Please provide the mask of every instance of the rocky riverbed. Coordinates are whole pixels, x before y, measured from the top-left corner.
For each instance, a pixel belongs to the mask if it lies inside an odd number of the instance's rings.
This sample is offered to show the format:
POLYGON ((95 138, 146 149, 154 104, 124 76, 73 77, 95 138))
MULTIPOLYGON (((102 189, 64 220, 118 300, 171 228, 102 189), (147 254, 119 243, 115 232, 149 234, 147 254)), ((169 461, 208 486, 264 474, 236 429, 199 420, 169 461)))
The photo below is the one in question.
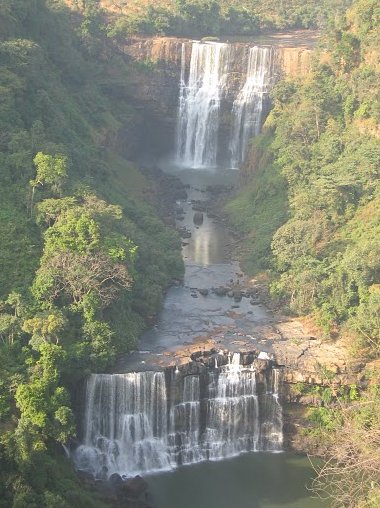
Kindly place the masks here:
POLYGON ((287 383, 297 383, 324 384, 323 373, 327 370, 334 373, 336 384, 357 382, 363 366, 360 359, 353 359, 343 341, 330 341, 320 338, 307 323, 283 315, 270 299, 266 285, 243 274, 237 261, 233 260, 234 245, 239 240, 218 212, 218 202, 225 197, 238 182, 238 172, 231 170, 202 171, 177 168, 165 165, 165 172, 155 170, 164 192, 162 200, 165 215, 176 227, 182 239, 185 274, 183 281, 174 281, 167 293, 164 306, 154 326, 141 339, 138 350, 119 361, 115 369, 116 373, 156 369, 189 363, 192 353, 201 350, 227 350, 233 352, 261 351, 276 359, 277 364, 283 366, 283 380, 287 383))

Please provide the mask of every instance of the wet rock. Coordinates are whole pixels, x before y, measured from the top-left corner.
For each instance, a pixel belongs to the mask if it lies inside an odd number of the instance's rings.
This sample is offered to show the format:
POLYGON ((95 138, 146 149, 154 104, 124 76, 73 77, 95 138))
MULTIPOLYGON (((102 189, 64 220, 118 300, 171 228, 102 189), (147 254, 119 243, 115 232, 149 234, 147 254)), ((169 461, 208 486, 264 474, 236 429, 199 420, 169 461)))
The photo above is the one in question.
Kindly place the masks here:
POLYGON ((192 353, 190 357, 192 361, 190 362, 186 361, 186 363, 185 364, 180 366, 179 368, 179 372, 184 376, 189 375, 196 375, 205 373, 207 369, 205 365, 198 360, 202 357, 203 353, 203 352, 198 351, 200 352, 192 353), (197 357, 195 362, 195 356, 198 355, 197 357))
POLYGON ((191 238, 191 232, 185 227, 181 227, 178 231, 179 235, 184 239, 191 238))
POLYGON ((115 488, 120 486, 123 482, 123 481, 122 477, 118 474, 117 473, 113 473, 109 478, 108 481, 111 486, 115 488))
POLYGON ((267 370, 271 367, 271 363, 270 360, 258 359, 258 358, 254 360, 253 364, 256 371, 261 372, 267 370))
POLYGON ((255 351, 251 351, 246 353, 241 353, 241 362, 244 366, 251 365, 254 361, 257 355, 257 352, 255 351))
POLYGON ((192 201, 192 208, 194 211, 203 212, 207 212, 207 204, 203 201, 192 201))
POLYGON ((122 490, 131 497, 137 499, 141 498, 147 492, 148 488, 148 483, 140 476, 138 475, 133 478, 130 478, 125 481, 122 486, 122 490))
POLYGON ((233 297, 235 302, 240 302, 242 299, 242 292, 239 290, 234 290, 233 293, 233 297))
POLYGON ((198 290, 199 294, 201 294, 203 296, 207 296, 209 294, 209 290, 207 289, 200 289, 198 290))
POLYGON ((204 220, 204 216, 202 212, 196 212, 193 217, 193 223, 196 225, 202 225, 204 220))
POLYGON ((218 296, 226 296, 227 292, 228 294, 229 289, 225 287, 221 286, 217 288, 214 288, 213 290, 214 294, 216 294, 218 296))
POLYGON ((230 192, 233 188, 233 186, 229 186, 220 184, 221 185, 209 185, 206 187, 206 191, 211 194, 220 194, 230 192))
POLYGON ((256 298, 251 298, 250 303, 252 305, 260 305, 260 300, 256 298))
POLYGON ((93 475, 87 471, 83 470, 77 470, 77 475, 81 482, 82 482, 85 484, 90 485, 94 483, 95 479, 93 475))

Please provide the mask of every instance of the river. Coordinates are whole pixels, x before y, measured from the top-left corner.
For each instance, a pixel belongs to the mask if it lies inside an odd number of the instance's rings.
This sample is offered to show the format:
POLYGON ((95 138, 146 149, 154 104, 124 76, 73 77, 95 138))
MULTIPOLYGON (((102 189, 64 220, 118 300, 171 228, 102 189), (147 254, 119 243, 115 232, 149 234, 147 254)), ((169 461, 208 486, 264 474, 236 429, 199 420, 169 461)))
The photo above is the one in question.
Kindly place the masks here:
POLYGON ((239 184, 239 172, 230 167, 244 159, 249 137, 258 133, 269 85, 273 85, 272 58, 266 47, 249 50, 246 83, 234 102, 232 113, 235 117, 236 144, 222 140, 218 133, 221 100, 231 56, 227 44, 203 44, 194 42, 189 74, 186 82, 185 58, 183 53, 178 118, 177 165, 161 162, 161 169, 180 178, 187 190, 187 198, 176 202, 176 225, 183 239, 182 248, 185 270, 184 280, 170 288, 155 326, 142 336, 137 351, 120 359, 113 374, 94 374, 88 379, 84 415, 83 443, 75 452, 76 466, 100 478, 140 474, 146 477, 157 508, 316 508, 324 506, 321 501, 312 498, 306 486, 312 476, 312 469, 306 458, 282 453, 283 427, 279 368, 273 360, 272 343, 283 340, 276 333, 274 317, 232 256, 234 236, 214 209, 215 202, 225 190, 239 184), (219 153, 231 152, 226 170, 221 167, 219 153))
MULTIPOLYGON (((243 298, 238 304, 230 296, 219 296, 212 293, 213 288, 239 282, 242 286, 244 280, 238 263, 231 260, 231 236, 223 222, 205 213, 202 225, 196 226, 193 221, 194 213, 193 206, 199 209, 199 201, 209 202, 215 198, 214 194, 207 191, 218 185, 230 186, 238 184, 238 172, 229 170, 193 170, 164 165, 163 169, 177 175, 187 187, 188 199, 176 204, 183 209, 183 215, 176 226, 188 228, 192 236, 184 241, 183 254, 186 268, 184 284, 170 289, 167 296, 156 326, 142 337, 140 348, 145 353, 136 353, 123 362, 124 370, 149 370, 158 364, 162 366, 180 359, 180 353, 186 345, 195 344, 198 348, 211 337, 217 337, 221 347, 238 351, 243 345, 270 351, 270 344, 265 335, 270 327, 271 315, 263 305, 252 305, 249 298, 243 298), (210 290, 206 297, 196 292, 198 288, 210 290)), ((180 467, 172 471, 146 476, 156 508, 320 508, 328 506, 319 499, 315 499, 307 488, 313 476, 313 470, 308 458, 286 453, 249 453, 221 461, 211 461, 180 467)))

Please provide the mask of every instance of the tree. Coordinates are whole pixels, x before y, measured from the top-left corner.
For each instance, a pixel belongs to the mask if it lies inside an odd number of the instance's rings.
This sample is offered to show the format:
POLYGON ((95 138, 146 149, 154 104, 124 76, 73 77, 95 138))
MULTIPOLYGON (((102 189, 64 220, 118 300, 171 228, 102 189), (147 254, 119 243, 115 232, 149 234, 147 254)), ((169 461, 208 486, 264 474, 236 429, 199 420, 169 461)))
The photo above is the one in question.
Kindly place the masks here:
POLYGON ((35 189, 40 186, 50 185, 52 192, 59 195, 62 190, 62 186, 67 176, 68 160, 66 156, 59 154, 54 156, 38 152, 33 161, 36 168, 36 175, 34 179, 29 182, 32 188, 31 207, 31 212, 32 214, 35 189))
POLYGON ((59 251, 48 257, 38 271, 33 287, 34 294, 40 299, 53 303, 59 299, 63 302, 80 306, 86 296, 94 295, 102 308, 108 306, 122 289, 129 289, 132 281, 127 268, 123 263, 115 263, 110 257, 103 253, 83 254, 67 251, 59 251))
POLYGON ((42 312, 37 314, 32 318, 25 321, 22 326, 23 331, 32 335, 30 342, 33 348, 38 350, 43 343, 50 342, 54 342, 58 344, 60 340, 60 336, 64 330, 67 324, 67 320, 61 311, 54 309, 54 310, 42 312))
POLYGON ((67 390, 63 387, 59 385, 59 375, 66 358, 66 354, 60 346, 46 343, 40 346, 40 358, 33 369, 31 377, 28 383, 22 383, 18 386, 15 397, 17 405, 21 413, 21 425, 26 422, 36 429, 41 435, 43 440, 54 439, 61 443, 65 443, 69 437, 75 433, 74 421, 72 412, 70 408, 70 402, 67 390))
POLYGON ((325 436, 326 446, 323 465, 314 467, 317 475, 312 484, 312 490, 321 498, 329 499, 333 508, 339 508, 343 506, 347 508, 376 508, 380 499, 380 423, 379 419, 380 405, 379 394, 372 391, 372 397, 341 407, 340 414, 341 423, 337 425, 334 431, 325 436))

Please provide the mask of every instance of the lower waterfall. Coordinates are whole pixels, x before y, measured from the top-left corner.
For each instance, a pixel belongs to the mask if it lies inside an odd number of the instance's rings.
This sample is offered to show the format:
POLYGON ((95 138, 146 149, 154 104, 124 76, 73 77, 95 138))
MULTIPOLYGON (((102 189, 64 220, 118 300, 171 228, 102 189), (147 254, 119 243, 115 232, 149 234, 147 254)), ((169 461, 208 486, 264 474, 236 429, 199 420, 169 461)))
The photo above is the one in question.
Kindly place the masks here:
POLYGON ((282 451, 282 410, 278 397, 280 374, 279 369, 271 369, 265 374, 255 372, 252 366, 240 365, 240 355, 236 352, 226 365, 209 369, 199 374, 185 374, 181 371, 170 369, 165 372, 145 372, 122 374, 92 374, 87 381, 83 427, 83 443, 74 451, 74 460, 78 469, 87 471, 99 478, 108 477, 114 473, 127 476, 171 469, 184 464, 192 464, 207 460, 219 460, 250 451, 282 451))

